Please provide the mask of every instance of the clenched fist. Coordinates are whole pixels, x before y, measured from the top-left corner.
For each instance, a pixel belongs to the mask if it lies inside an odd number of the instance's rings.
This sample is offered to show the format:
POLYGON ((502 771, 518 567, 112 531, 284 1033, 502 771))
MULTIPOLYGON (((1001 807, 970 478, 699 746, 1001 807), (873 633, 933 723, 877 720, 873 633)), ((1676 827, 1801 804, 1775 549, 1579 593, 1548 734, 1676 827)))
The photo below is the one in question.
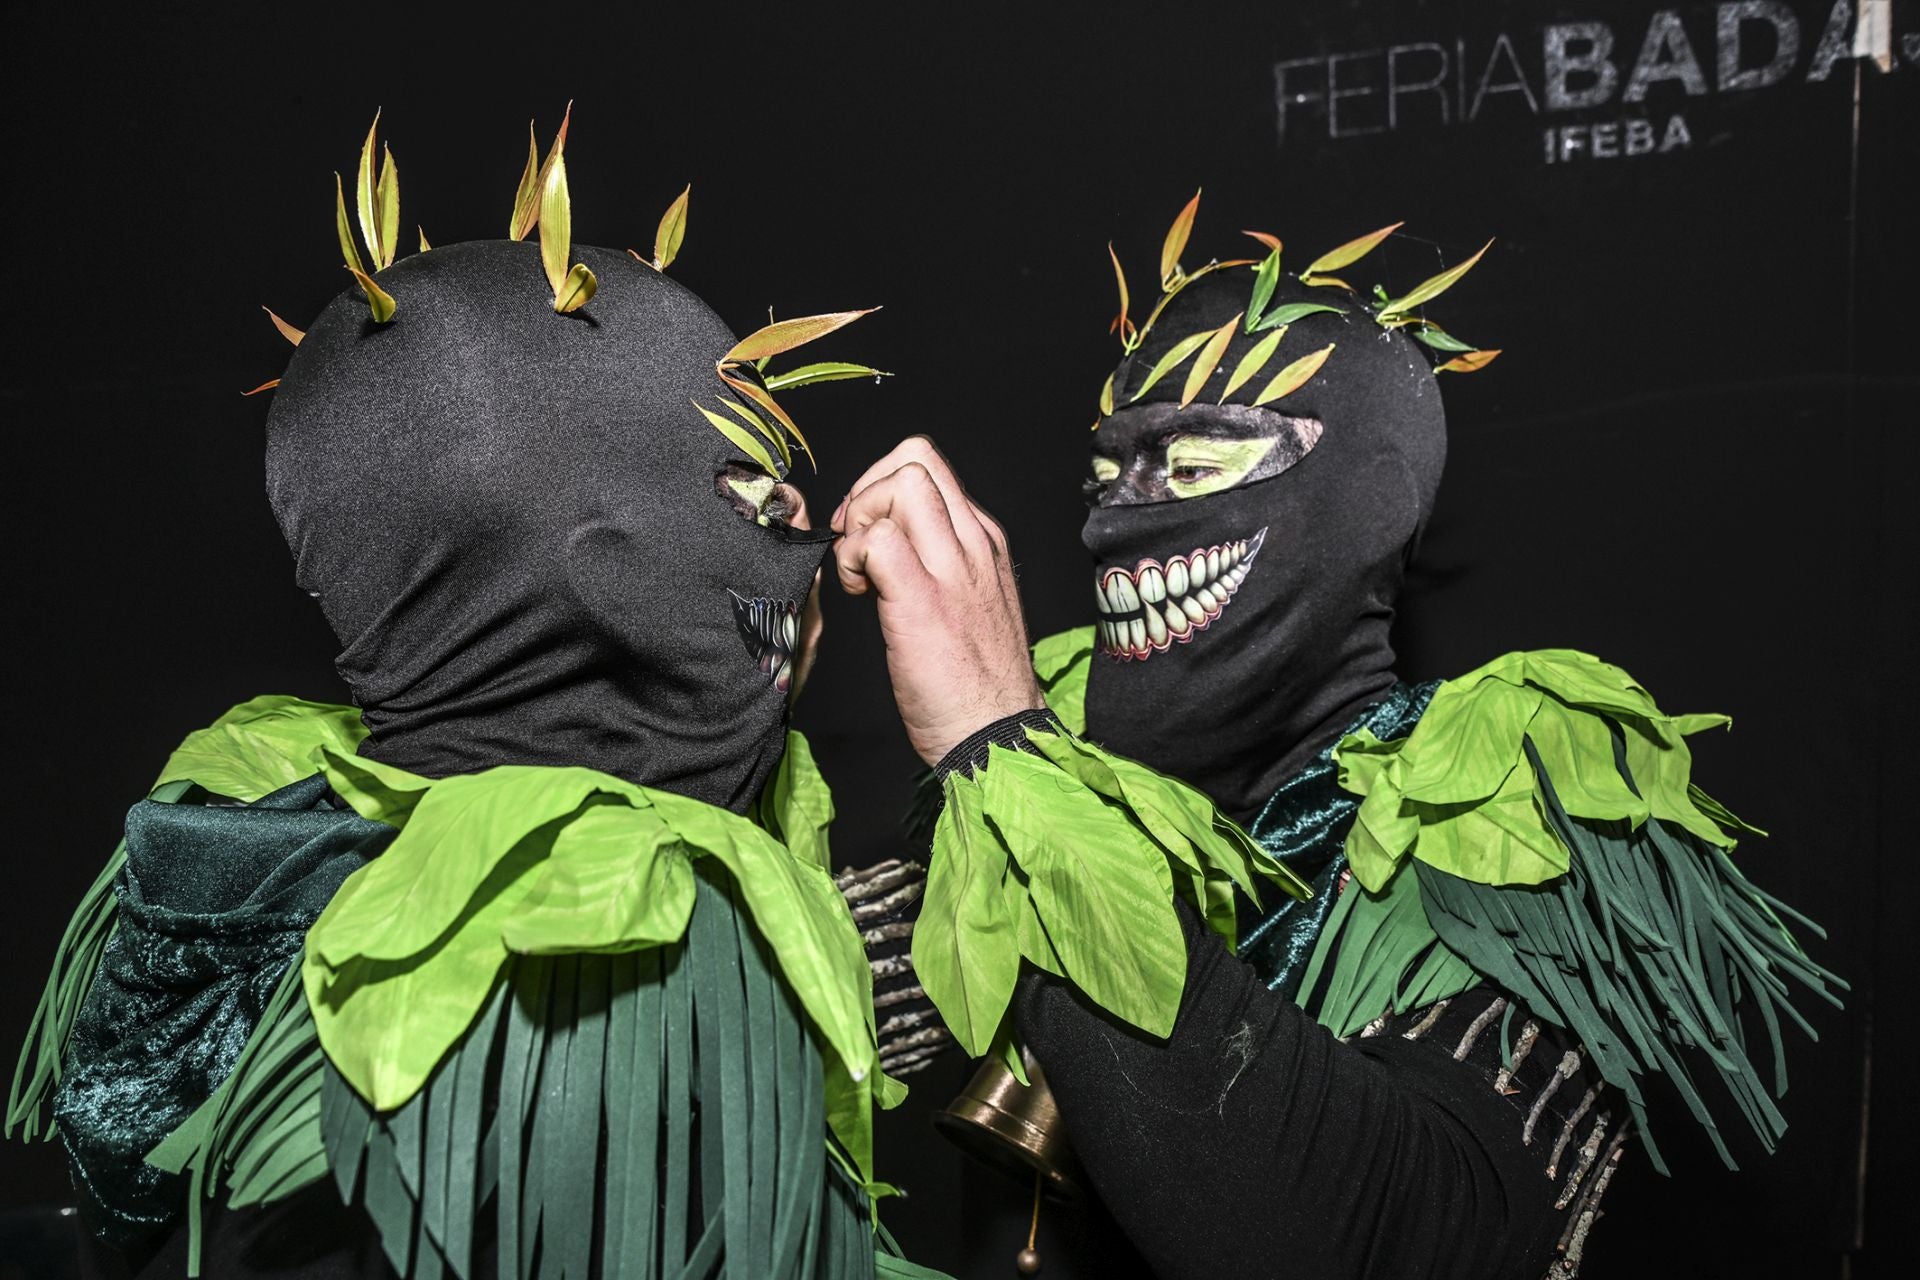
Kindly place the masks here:
POLYGON ((928 438, 916 435, 901 443, 864 473, 832 518, 838 579, 850 595, 874 593, 897 705, 914 750, 931 766, 973 732, 1006 716, 1045 705, 1031 667, 1026 630, 1004 532, 996 521, 970 500, 946 460, 928 438))

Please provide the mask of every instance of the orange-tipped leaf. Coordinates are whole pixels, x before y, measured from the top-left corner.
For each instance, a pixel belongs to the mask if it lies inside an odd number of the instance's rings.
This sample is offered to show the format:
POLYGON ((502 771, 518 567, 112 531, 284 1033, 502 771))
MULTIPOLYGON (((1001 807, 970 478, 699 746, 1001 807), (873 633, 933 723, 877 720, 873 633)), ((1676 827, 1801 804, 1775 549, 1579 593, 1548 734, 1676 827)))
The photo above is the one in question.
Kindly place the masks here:
POLYGON ((263 307, 277 331, 288 341, 293 345, 297 347, 305 336, 303 331, 293 326, 280 317, 270 308, 263 307))
POLYGON ((1163 242, 1160 263, 1160 276, 1163 288, 1173 277, 1190 236, 1202 192, 1197 189, 1195 194, 1177 215, 1163 242))
POLYGON ((796 348, 826 335, 878 309, 868 309, 801 317, 771 323, 742 338, 721 358, 723 363, 758 361, 796 348))
POLYGON ((1310 277, 1337 270, 1358 261, 1372 251, 1404 223, 1398 222, 1354 239, 1320 256, 1309 265, 1304 275, 1310 277))
POLYGON ((385 291, 363 270, 349 266, 347 269, 355 276, 367 298, 373 320, 382 324, 389 322, 398 308, 395 299, 385 291))
POLYGON ((1468 373, 1477 371, 1485 367, 1501 354, 1501 349, 1486 349, 1465 352, 1436 367, 1436 372, 1449 372, 1468 373))
POLYGON ((733 377, 722 370, 720 376, 728 386, 749 399, 773 416, 788 432, 806 455, 811 464, 817 472, 817 460, 813 454, 809 444, 792 419, 770 394, 760 387, 746 380, 733 377))
POLYGON ((1179 260, 1188 243, 1202 192, 1198 188, 1194 195, 1176 216, 1163 241, 1160 260, 1160 281, 1163 291, 1179 277, 1179 260))

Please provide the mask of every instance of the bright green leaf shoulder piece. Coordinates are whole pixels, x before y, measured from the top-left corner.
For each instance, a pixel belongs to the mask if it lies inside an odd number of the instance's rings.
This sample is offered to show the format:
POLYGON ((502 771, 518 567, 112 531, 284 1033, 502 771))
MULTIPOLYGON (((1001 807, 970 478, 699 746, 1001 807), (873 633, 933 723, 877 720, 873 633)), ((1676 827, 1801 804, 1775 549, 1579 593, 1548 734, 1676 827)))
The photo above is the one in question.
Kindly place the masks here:
POLYGON ((310 701, 286 695, 264 695, 235 706, 208 727, 188 734, 167 762, 153 786, 188 780, 212 793, 251 802, 318 773, 323 748, 350 755, 367 735, 356 707, 310 701))
POLYGON ((1054 634, 1039 641, 1032 648, 1034 669, 1049 708, 1071 733, 1085 733, 1085 701, 1087 681, 1094 649, 1095 627, 1085 626, 1054 634))
POLYGON ((400 829, 386 853, 349 877, 308 934, 302 981, 326 1057, 361 1096, 383 1112, 407 1103, 480 1014, 511 957, 637 952, 681 939, 695 901, 693 860, 713 856, 738 882, 741 900, 826 1046, 827 1118, 863 1176, 870 1177, 871 1103, 902 1093, 879 1075, 869 967, 857 929, 827 870, 826 830, 833 804, 803 739, 790 734, 789 751, 751 818, 589 769, 509 765, 434 781, 353 753, 366 734, 355 708, 272 695, 245 702, 182 742, 155 785, 191 782, 213 793, 251 801, 318 772, 362 816, 400 829))
POLYGON ((983 1055, 1001 1030, 1022 959, 1070 981, 1115 1016, 1160 1037, 1170 1031, 1184 984, 1186 951, 1174 904, 1175 893, 1185 896, 1229 942, 1234 936, 1234 888, 1257 898, 1256 873, 1299 897, 1308 889, 1193 788, 1065 733, 1028 731, 1033 753, 990 747, 987 766, 973 776, 949 775, 934 838, 927 889, 913 944, 915 972, 960 1044, 970 1055, 983 1055))
POLYGON ((1383 743, 1366 731, 1346 737, 1334 751, 1342 787, 1365 797, 1345 846, 1355 877, 1370 890, 1380 891, 1407 855, 1463 879, 1486 885, 1542 884, 1568 872, 1569 850, 1548 818, 1542 774, 1569 816, 1602 821, 1626 820, 1636 829, 1652 817, 1677 825, 1716 847, 1732 848, 1737 833, 1753 830, 1691 785, 1687 735, 1731 722, 1719 715, 1666 715, 1625 671, 1573 649, 1511 653, 1439 687, 1417 726, 1408 737, 1383 743))
POLYGON ((1533 1015, 1570 1031, 1602 1078, 1625 1098, 1656 1168, 1665 1168, 1652 1134, 1643 1080, 1664 1075, 1729 1165, 1734 1160, 1693 1076, 1711 1070, 1763 1146, 1772 1149, 1786 1127, 1774 1100, 1786 1087, 1782 1024, 1813 1030, 1790 1001, 1797 989, 1836 1004, 1843 983, 1808 959, 1784 919, 1819 929, 1746 880, 1729 854, 1739 833, 1758 833, 1692 785, 1687 735, 1729 722, 1723 715, 1669 715, 1623 670, 1573 650, 1512 653, 1440 687, 1410 735, 1385 743, 1365 732, 1344 738, 1335 751, 1341 785, 1364 797, 1345 845, 1354 878, 1319 936, 1301 995, 1323 1025, 1344 1036, 1384 1013, 1410 1011, 1485 981, 1521 1001, 1533 1015), (1772 1058, 1771 1087, 1749 1050, 1748 1016, 1760 1021, 1772 1058))

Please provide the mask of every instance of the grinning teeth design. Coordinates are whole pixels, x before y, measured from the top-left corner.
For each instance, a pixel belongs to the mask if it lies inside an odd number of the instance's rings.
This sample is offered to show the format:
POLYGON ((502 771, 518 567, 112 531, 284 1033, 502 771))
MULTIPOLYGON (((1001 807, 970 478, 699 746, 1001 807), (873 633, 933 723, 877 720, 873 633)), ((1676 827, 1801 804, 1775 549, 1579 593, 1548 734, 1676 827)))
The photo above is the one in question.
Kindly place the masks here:
POLYGON ((1100 645, 1105 652, 1118 659, 1144 659, 1177 643, 1186 643, 1218 617, 1244 581, 1264 543, 1266 527, 1249 538, 1192 551, 1165 561, 1142 560, 1133 571, 1114 566, 1096 573, 1096 604, 1100 645))
POLYGON ((792 674, 792 657, 796 642, 799 607, 792 601, 761 597, 749 599, 729 590, 735 622, 749 654, 760 671, 769 677, 777 690, 784 693, 790 688, 792 674))

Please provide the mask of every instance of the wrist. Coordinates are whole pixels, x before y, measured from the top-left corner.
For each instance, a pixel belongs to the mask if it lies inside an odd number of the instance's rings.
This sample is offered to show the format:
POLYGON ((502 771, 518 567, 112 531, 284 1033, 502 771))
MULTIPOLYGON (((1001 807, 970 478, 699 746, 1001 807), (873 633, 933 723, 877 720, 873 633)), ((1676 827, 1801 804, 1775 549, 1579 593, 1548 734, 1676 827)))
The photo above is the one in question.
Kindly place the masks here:
POLYGON ((961 770, 970 775, 985 766, 992 744, 1014 750, 1031 751, 1028 729, 1057 733, 1063 731, 1060 722, 1044 704, 1036 708, 1023 708, 979 727, 953 745, 932 764, 936 783, 944 783, 947 776, 961 770))

